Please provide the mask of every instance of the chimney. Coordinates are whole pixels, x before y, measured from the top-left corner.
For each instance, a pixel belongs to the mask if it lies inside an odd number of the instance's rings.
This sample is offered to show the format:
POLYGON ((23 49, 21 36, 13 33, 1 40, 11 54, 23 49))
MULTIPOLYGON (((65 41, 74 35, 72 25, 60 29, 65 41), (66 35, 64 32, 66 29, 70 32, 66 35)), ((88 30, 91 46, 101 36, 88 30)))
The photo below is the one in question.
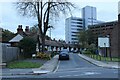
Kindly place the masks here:
POLYGON ((29 31, 29 26, 26 26, 25 32, 28 33, 29 31))
POLYGON ((18 33, 20 34, 23 33, 22 25, 18 25, 17 32, 18 33))

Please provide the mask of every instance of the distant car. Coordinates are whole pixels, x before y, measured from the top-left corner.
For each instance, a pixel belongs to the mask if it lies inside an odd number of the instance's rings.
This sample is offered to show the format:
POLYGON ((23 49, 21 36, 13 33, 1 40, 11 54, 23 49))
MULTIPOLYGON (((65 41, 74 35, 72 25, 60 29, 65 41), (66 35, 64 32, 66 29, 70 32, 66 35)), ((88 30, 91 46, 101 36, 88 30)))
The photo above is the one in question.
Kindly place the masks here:
POLYGON ((59 54, 59 60, 69 60, 69 51, 67 49, 63 49, 59 54))

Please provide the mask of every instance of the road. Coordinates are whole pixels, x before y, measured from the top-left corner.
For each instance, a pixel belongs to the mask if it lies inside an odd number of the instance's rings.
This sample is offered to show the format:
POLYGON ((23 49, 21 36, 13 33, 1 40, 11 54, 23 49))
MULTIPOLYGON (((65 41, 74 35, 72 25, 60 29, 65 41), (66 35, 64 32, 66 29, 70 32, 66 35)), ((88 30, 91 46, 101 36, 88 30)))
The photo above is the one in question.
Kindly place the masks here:
MULTIPOLYGON (((101 79, 102 80, 115 80, 115 79, 117 80, 118 78, 118 69, 112 69, 99 67, 81 58, 76 54, 72 54, 71 52, 70 56, 70 60, 65 60, 59 61, 59 62, 55 71, 51 73, 40 75, 18 75, 14 76, 14 77, 15 80, 19 79, 20 80, 25 80, 23 79, 28 80, 26 79, 35 80, 40 78, 44 79, 55 78, 69 78, 73 79, 76 78, 80 79, 79 78, 83 79, 87 80, 85 79, 90 79, 92 80, 97 78, 97 80, 101 79), (30 79, 30 78, 34 78, 35 79, 30 79)), ((2 79, 5 80, 10 80, 10 79, 2 79)), ((11 78, 14 78, 13 77, 11 76, 11 78)), ((12 80, 14 79, 11 79, 12 80)))

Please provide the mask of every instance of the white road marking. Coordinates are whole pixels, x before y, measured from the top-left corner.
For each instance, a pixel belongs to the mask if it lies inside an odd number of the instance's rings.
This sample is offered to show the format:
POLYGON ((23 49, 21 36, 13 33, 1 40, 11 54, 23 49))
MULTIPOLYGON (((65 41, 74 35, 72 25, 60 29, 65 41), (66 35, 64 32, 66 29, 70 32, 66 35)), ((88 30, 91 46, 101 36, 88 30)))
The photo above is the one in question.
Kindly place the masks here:
POLYGON ((73 75, 76 76, 81 76, 79 75, 73 75))
POLYGON ((67 75, 59 76, 60 78, 64 77, 77 76, 84 76, 91 75, 100 74, 102 73, 94 72, 84 72, 84 73, 72 75, 67 75))
POLYGON ((43 70, 44 71, 39 70, 41 71, 33 71, 33 73, 49 73, 51 71, 47 71, 43 70))
POLYGON ((60 61, 59 61, 57 66, 53 73, 56 73, 59 67, 60 61))
POLYGON ((58 76, 62 78, 63 77, 68 77, 72 75, 66 75, 62 76, 58 76))
POLYGON ((84 75, 90 75, 99 74, 101 73, 95 72, 84 72, 83 76, 84 75))

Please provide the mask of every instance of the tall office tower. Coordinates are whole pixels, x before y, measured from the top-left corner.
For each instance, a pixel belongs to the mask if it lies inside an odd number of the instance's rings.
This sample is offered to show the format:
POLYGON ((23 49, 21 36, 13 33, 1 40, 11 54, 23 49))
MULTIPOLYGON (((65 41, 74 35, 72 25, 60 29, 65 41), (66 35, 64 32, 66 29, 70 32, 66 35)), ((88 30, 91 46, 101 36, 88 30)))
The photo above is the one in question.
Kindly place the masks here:
POLYGON ((70 17, 66 19, 65 24, 65 39, 68 44, 69 42, 72 43, 78 43, 78 34, 76 34, 80 32, 79 31, 83 29, 83 20, 81 18, 75 17, 70 17))
POLYGON ((84 23, 83 22, 84 28, 84 29, 88 29, 88 25, 93 25, 99 23, 100 23, 102 22, 97 20, 96 7, 89 6, 85 6, 87 7, 82 8, 82 16, 84 23))

